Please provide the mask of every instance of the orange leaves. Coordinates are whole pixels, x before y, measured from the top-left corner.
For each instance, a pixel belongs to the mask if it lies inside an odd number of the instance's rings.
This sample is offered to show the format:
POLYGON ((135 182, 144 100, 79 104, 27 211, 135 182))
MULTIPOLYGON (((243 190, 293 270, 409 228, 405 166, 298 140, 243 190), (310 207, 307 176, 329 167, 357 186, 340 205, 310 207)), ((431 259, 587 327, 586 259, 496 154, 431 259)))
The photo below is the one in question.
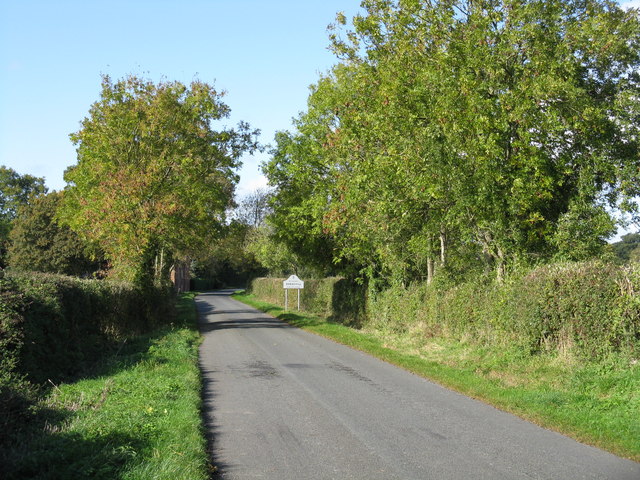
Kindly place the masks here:
MULTIPOLYGON (((234 184, 237 180, 232 168, 245 151, 255 147, 254 134, 244 122, 237 130, 213 131, 210 121, 228 115, 229 108, 220 101, 220 94, 204 82, 194 81, 190 88, 178 82, 162 82, 158 84, 133 76, 114 82, 106 75, 103 79, 101 99, 92 106, 89 118, 85 119, 81 130, 72 136, 78 147, 79 164, 69 171, 68 181, 72 181, 65 213, 71 223, 102 244, 112 258, 133 266, 133 271, 145 267, 138 262, 152 245, 162 245, 170 250, 189 249, 196 250, 207 242, 201 232, 214 231, 230 202, 234 184)), ((132 278, 139 275, 131 270, 132 278)))

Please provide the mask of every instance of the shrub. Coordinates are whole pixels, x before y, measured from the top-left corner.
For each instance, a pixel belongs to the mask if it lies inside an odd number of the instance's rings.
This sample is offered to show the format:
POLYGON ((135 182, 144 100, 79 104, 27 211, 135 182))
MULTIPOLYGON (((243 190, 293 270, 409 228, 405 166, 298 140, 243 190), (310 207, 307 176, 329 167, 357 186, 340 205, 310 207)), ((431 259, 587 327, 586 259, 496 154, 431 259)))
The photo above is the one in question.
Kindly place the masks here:
POLYGON ((24 344, 24 318, 21 313, 24 307, 23 296, 18 292, 14 283, 7 279, 0 279, 0 417, 0 445, 4 442, 17 424, 24 422, 30 411, 30 406, 34 403, 36 390, 33 385, 26 381, 25 376, 17 372, 19 356, 24 344))
MULTIPOLYGON (((363 325, 383 331, 429 337, 439 336, 479 343, 498 343, 517 346, 533 353, 545 352, 570 353, 590 359, 599 359, 616 352, 636 353, 640 348, 640 264, 621 266, 601 261, 557 263, 514 273, 502 285, 481 276, 456 286, 419 283, 408 286, 397 286, 367 295, 365 287, 341 278, 305 281, 305 288, 301 297, 301 308, 313 313, 359 326, 363 325)), ((251 282, 251 292, 264 301, 280 305, 284 304, 283 279, 261 278, 251 282)), ((293 294, 289 301, 289 308, 296 308, 293 294)))
POLYGON ((515 281, 506 289, 499 327, 514 337, 520 337, 534 351, 546 350, 575 351, 590 357, 602 357, 612 352, 637 348, 640 331, 640 306, 636 292, 640 287, 640 277, 637 266, 623 267, 598 261, 555 264, 535 269, 515 281))

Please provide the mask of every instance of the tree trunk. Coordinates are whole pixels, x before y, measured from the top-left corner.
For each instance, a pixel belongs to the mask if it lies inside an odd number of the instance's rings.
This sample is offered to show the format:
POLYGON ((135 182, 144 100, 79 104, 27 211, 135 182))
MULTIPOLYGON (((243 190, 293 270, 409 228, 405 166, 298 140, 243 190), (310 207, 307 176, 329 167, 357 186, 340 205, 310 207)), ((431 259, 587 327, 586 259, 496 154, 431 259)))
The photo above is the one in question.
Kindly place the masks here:
POLYGON ((444 267, 446 266, 446 259, 447 239, 446 232, 443 226, 440 231, 440 258, 441 266, 444 267))
POLYGON ((503 283, 506 275, 506 269, 504 253, 500 247, 497 247, 496 264, 497 275, 497 279, 498 283, 503 283))
POLYGON ((427 262, 427 283, 428 285, 432 283, 434 274, 434 261, 432 257, 428 257, 427 262))

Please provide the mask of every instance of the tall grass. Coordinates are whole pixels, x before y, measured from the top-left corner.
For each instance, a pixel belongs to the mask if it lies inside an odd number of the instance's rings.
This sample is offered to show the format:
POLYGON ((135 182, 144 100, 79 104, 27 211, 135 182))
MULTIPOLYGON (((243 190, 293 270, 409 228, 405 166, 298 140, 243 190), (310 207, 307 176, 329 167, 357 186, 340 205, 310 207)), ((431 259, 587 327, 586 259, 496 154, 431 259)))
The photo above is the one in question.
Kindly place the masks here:
POLYGON ((445 289, 423 284, 394 288, 370 296, 365 324, 372 329, 397 333, 409 332, 419 340, 440 337, 458 341, 469 341, 488 346, 497 345, 520 348, 530 354, 551 353, 573 356, 586 360, 604 359, 613 354, 626 356, 631 359, 640 357, 640 267, 636 265, 624 267, 599 261, 553 264, 514 274, 502 285, 482 278, 445 289))

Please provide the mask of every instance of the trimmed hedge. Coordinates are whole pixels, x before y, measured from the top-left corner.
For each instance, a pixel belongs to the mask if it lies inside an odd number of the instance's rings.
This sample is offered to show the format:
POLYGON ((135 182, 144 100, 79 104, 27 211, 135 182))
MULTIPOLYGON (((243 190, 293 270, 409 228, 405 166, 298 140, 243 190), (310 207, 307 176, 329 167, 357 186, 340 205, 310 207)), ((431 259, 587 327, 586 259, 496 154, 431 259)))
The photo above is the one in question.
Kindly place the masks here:
MULTIPOLYGON (((341 278, 306 280, 301 299, 301 308, 312 313, 359 326, 419 337, 443 337, 479 343, 515 345, 532 353, 549 352, 574 355, 588 359, 601 359, 610 354, 622 352, 637 357, 640 353, 640 264, 621 266, 601 261, 551 264, 513 275, 501 285, 484 277, 447 289, 422 283, 367 294, 366 288, 341 278)), ((251 282, 250 291, 263 301, 284 305, 283 279, 261 278, 251 282)), ((290 296, 289 307, 294 310, 296 298, 294 293, 290 296)))
POLYGON ((22 418, 29 416, 29 406, 34 400, 39 386, 71 379, 95 364, 106 352, 115 348, 126 338, 155 328, 159 321, 170 322, 173 317, 174 297, 171 290, 154 288, 140 289, 128 284, 107 281, 85 280, 60 275, 12 272, 0 281, 0 445, 13 428, 19 426, 22 418))
POLYGON ((545 352, 570 353, 597 360, 615 352, 625 352, 636 355, 640 347, 640 269, 638 265, 623 267, 599 261, 554 264, 536 268, 524 274, 513 276, 503 285, 481 279, 442 291, 432 286, 420 284, 405 288, 390 289, 371 298, 368 305, 368 326, 430 337, 440 336, 477 342, 515 344, 527 349, 532 353, 545 352))
MULTIPOLYGON (((366 288, 354 281, 339 277, 331 277, 323 279, 310 279, 304 280, 304 288, 300 293, 300 306, 302 310, 337 321, 348 324, 357 325, 366 316, 366 288)), ((249 283, 248 292, 253 294, 262 300, 274 304, 284 306, 285 296, 283 285, 284 278, 256 278, 249 283)), ((294 311, 297 307, 297 294, 296 290, 290 290, 288 308, 294 311)))
POLYGON ((17 310, 22 320, 14 320, 13 325, 19 332, 0 330, 0 338, 22 336, 22 344, 18 350, 17 371, 27 375, 30 381, 37 384, 49 380, 60 381, 73 376, 100 357, 103 350, 126 337, 154 329, 159 319, 171 317, 173 297, 168 290, 155 288, 141 289, 128 284, 106 281, 86 280, 60 275, 33 273, 12 273, 4 282, 3 289, 7 292, 7 287, 20 297, 21 307, 17 310))

